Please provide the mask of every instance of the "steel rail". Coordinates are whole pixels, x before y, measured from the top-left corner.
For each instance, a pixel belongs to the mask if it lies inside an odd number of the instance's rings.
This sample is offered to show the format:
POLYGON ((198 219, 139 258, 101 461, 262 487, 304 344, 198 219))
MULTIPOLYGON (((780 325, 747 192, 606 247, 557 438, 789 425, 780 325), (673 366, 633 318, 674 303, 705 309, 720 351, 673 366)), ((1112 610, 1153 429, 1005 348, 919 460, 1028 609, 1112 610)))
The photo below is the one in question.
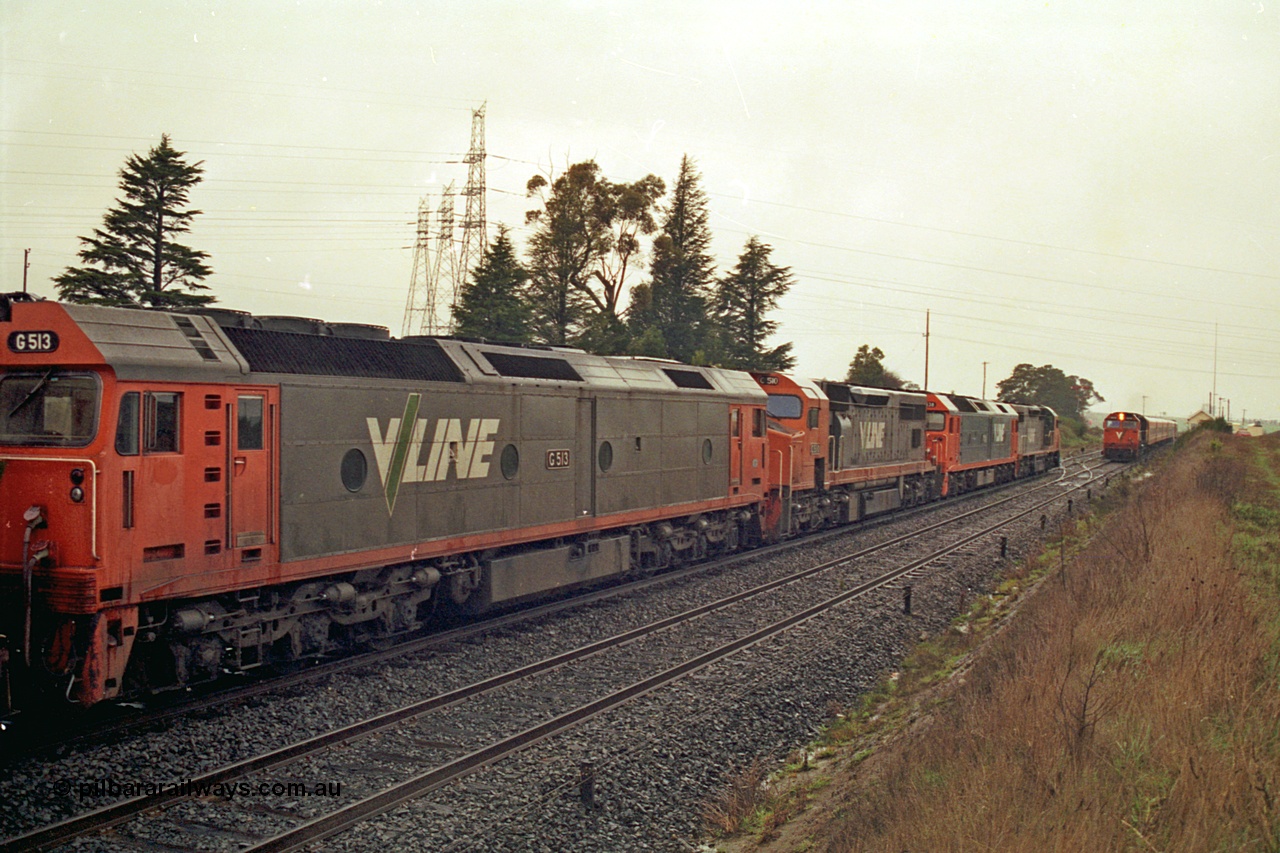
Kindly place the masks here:
MULTIPOLYGON (((1064 467, 1058 480, 1033 485, 1025 479, 956 496, 951 504, 934 502, 851 524, 816 532, 799 539, 791 539, 714 560, 616 584, 491 617, 473 623, 398 642, 389 648, 355 654, 284 674, 271 675, 252 684, 220 688, 199 698, 185 698, 173 704, 150 708, 142 713, 104 722, 68 737, 43 739, 19 727, 5 735, 10 739, 22 732, 22 743, 7 743, 1 751, 3 762, 58 750, 159 725, 168 720, 250 699, 385 661, 447 645, 485 633, 585 605, 640 591, 649 587, 732 565, 739 561, 756 558, 851 533, 862 532, 916 515, 955 506, 955 502, 978 500, 1020 485, 1032 486, 1022 496, 1060 483, 1069 475, 1064 467)), ((1082 457, 1100 456, 1100 452, 1077 455, 1070 464, 1083 463, 1082 457)))
MULTIPOLYGON (((1023 492, 867 547, 718 600, 508 672, 249 759, 238 762, 170 786, 163 792, 130 798, 23 835, 0 841, 0 850, 48 850, 80 837, 106 829, 194 796, 194 792, 307 757, 343 743, 362 737, 529 677, 599 653, 743 601, 922 536, 943 527, 992 510, 1028 495, 1023 492)), ((888 583, 1062 497, 1060 493, 1026 511, 858 587, 804 613, 809 614, 797 621, 794 616, 778 624, 788 627, 840 602, 888 583)), ((1031 492, 1066 483, 1065 477, 1034 487, 1031 492)), ((740 556, 760 556, 763 550, 757 550, 740 556)), ((1069 492, 1086 486, 1089 481, 1072 486, 1069 492)))
MULTIPOLYGON (((246 853, 289 853, 342 832, 361 822, 432 791, 535 744, 645 695, 848 602, 880 588, 1062 498, 1057 495, 1015 515, 983 529, 926 556, 912 561, 788 617, 654 675, 413 778, 323 817, 306 822, 286 832, 246 849, 246 853)), ((1075 486, 1068 491, 1084 488, 1091 480, 1075 486)), ((841 563, 849 561, 851 556, 832 562, 841 563)))

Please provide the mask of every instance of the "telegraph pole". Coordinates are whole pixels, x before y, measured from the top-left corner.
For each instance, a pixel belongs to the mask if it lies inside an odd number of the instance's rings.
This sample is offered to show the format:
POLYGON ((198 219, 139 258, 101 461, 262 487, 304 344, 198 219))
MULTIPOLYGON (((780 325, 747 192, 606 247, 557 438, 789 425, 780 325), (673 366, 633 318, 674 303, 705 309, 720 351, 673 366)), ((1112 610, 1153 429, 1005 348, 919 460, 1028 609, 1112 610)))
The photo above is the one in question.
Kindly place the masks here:
POLYGON ((926 347, 925 352, 924 385, 924 390, 929 390, 929 360, 930 316, 930 311, 926 310, 926 329, 924 334, 926 347))
POLYGON ((1217 361, 1218 339, 1218 325, 1215 321, 1214 330, 1213 372, 1213 381, 1210 399, 1210 414, 1217 417, 1219 413, 1216 409, 1217 405, 1216 400, 1216 381, 1217 361))
POLYGON ((24 250, 23 290, 24 295, 28 292, 28 272, 30 264, 29 259, 31 251, 30 247, 24 250))
POLYGON ((982 363, 983 367, 982 394, 982 399, 986 400, 987 371, 987 367, 990 362, 984 361, 982 363))

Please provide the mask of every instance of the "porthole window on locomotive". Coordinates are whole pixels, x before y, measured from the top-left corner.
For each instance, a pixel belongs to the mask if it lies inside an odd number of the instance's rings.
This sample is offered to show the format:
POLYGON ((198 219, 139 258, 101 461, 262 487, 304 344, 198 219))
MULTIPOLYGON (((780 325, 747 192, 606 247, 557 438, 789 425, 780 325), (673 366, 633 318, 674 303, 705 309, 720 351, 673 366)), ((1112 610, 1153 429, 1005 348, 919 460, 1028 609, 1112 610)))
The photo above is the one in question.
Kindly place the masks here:
POLYGON ((361 450, 353 448, 344 455, 341 462, 340 474, 343 485, 350 492, 355 493, 360 491, 366 481, 368 470, 366 457, 361 450))
POLYGON ((702 460, 704 464, 710 464, 713 457, 713 445, 711 439, 708 438, 704 440, 702 447, 702 460))
POLYGON ((517 474, 519 469, 519 452, 515 445, 509 444, 504 447, 500 457, 500 465, 501 471, 505 479, 510 480, 514 478, 517 474))
POLYGON ((599 467, 602 472, 606 472, 611 468, 613 460, 613 450, 610 442, 605 441, 600 444, 598 452, 598 461, 599 467))

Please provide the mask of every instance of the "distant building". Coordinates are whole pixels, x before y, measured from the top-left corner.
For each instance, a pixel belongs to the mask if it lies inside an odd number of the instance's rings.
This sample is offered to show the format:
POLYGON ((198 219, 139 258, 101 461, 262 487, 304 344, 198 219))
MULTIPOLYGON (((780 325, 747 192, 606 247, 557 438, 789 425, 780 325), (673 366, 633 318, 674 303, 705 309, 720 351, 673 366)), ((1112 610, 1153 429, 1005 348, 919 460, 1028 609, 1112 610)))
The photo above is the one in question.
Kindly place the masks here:
POLYGON ((1202 409, 1187 418, 1187 427, 1192 429, 1215 419, 1209 412, 1202 409))

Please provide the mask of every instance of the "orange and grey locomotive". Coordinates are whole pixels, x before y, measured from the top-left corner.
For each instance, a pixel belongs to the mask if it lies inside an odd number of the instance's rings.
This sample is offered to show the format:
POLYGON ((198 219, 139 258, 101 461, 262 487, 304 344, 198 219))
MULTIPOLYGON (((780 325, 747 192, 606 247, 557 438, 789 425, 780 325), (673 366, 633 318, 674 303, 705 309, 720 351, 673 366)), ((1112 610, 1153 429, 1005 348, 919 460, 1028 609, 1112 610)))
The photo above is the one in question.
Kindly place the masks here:
POLYGON ((11 294, 0 301, 0 679, 5 709, 52 695, 85 705, 188 687, 233 672, 319 656, 369 640, 414 632, 441 608, 468 615, 608 579, 685 563, 1045 471, 1058 463, 1058 428, 1053 410, 915 391, 891 391, 638 358, 602 357, 567 348, 524 347, 446 338, 391 339, 385 328, 213 310, 179 313, 54 303, 11 294))

